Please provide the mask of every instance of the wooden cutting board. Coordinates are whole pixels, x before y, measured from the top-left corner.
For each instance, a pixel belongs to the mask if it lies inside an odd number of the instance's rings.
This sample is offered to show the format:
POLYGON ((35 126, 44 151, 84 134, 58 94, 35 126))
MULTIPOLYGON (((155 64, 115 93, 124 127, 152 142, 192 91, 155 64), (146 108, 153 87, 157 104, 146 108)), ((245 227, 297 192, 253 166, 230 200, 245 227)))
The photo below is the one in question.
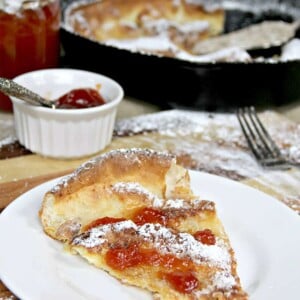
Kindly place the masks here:
MULTIPOLYGON (((124 148, 150 148, 162 151, 168 151, 175 154, 179 163, 188 168, 215 174, 239 181, 267 193, 286 204, 292 209, 300 213, 300 171, 296 169, 285 171, 268 171, 261 168, 250 153, 237 121, 234 115, 173 111, 168 111, 159 113, 137 117, 128 120, 124 120, 117 123, 112 143, 100 153, 113 149, 124 148)), ((0 160, 0 209, 2 209, 17 197, 26 191, 48 180, 68 174, 82 163, 89 159, 90 157, 77 160, 61 161, 32 154, 4 160, 0 160)), ((266 111, 260 115, 273 136, 287 154, 300 162, 300 126, 273 112, 266 111)))

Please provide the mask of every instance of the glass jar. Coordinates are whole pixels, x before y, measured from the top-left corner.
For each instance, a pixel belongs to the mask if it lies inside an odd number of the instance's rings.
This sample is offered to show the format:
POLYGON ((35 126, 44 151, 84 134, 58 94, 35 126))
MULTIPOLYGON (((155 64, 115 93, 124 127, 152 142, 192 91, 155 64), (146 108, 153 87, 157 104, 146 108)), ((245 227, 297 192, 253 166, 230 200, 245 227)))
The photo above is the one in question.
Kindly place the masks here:
MULTIPOLYGON (((58 66, 60 45, 59 40, 60 19, 61 15, 59 0, 0 0, 0 77, 12 78, 23 73, 34 70, 54 67, 58 66)), ((0 109, 7 110, 12 110, 12 104, 9 98, 0 92, 0 109)))

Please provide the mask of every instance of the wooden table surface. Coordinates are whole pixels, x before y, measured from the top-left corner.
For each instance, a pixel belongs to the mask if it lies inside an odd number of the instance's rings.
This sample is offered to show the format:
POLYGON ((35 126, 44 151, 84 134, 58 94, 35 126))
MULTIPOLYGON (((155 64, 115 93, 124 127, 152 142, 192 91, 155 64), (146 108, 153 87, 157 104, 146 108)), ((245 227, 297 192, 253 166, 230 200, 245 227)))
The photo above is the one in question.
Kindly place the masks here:
MULTIPOLYGON (((159 150, 167 150, 178 155, 179 163, 192 169, 200 170, 221 175, 244 183, 261 190, 286 203, 290 208, 300 212, 300 171, 295 169, 279 173, 261 172, 256 166, 250 153, 245 150, 245 141, 238 142, 243 139, 237 125, 231 115, 229 122, 221 123, 226 119, 218 116, 212 118, 206 114, 199 113, 197 120, 205 120, 194 125, 203 126, 206 136, 201 133, 192 130, 183 136, 178 135, 178 131, 175 135, 161 132, 159 127, 156 132, 145 135, 138 134, 131 136, 116 135, 111 144, 104 151, 112 149, 128 147, 149 147, 159 150), (237 168, 228 173, 228 169, 218 170, 215 165, 203 165, 202 161, 195 159, 190 152, 182 153, 183 148, 179 147, 183 139, 186 147, 194 147, 193 151, 200 157, 208 148, 203 148, 203 144, 211 148, 211 144, 217 149, 223 149, 224 154, 233 143, 239 144, 237 148, 229 148, 236 151, 236 155, 244 155, 247 164, 241 168, 240 163, 235 161, 237 168), (224 124, 228 124, 228 135, 221 142, 220 129, 224 124), (271 183, 277 181, 276 187, 271 183), (234 139, 229 137, 232 132, 234 139), (211 124, 214 130, 210 129, 211 124)), ((0 160, 0 211, 18 196, 33 187, 52 178, 58 177, 69 173, 89 158, 87 157, 75 160, 58 160, 42 157, 33 153, 12 158, 0 160)), ((277 108, 273 111, 262 113, 265 121, 271 125, 287 128, 293 127, 297 132, 295 143, 299 140, 300 146, 300 101, 284 107, 277 108)), ((118 121, 121 122, 129 118, 159 111, 158 107, 132 99, 126 98, 119 109, 118 121)), ((0 112, 0 142, 13 127, 12 114, 0 112)), ((14 299, 12 295, 0 281, 0 299, 14 299)), ((157 120, 162 119, 169 120, 178 118, 178 114, 164 112, 157 120)), ((120 128, 127 126, 126 121, 120 128)), ((223 159, 218 156, 213 159, 223 159)), ((191 115, 193 120, 195 115, 191 115)))

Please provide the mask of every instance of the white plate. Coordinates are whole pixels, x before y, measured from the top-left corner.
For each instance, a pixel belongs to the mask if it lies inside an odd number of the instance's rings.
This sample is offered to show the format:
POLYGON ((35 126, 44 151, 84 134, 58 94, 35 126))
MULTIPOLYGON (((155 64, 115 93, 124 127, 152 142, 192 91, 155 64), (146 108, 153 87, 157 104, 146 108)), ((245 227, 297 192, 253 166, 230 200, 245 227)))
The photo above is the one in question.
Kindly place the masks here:
MULTIPOLYGON (((280 299, 295 299, 299 297, 300 251, 300 217, 294 212, 274 198, 247 186, 221 177, 198 172, 190 172, 193 190, 203 198, 215 201, 217 205, 217 209, 230 238, 237 257, 240 276, 244 287, 249 294, 251 300, 280 299)), ((149 294, 136 288, 123 285, 116 280, 100 270, 88 264, 78 256, 71 255, 63 251, 61 244, 48 237, 43 233, 38 217, 38 212, 44 193, 55 184, 57 179, 41 185, 24 194, 11 204, 0 216, 0 278, 13 292, 23 300, 45 300, 76 299, 145 300, 152 299, 149 294)))

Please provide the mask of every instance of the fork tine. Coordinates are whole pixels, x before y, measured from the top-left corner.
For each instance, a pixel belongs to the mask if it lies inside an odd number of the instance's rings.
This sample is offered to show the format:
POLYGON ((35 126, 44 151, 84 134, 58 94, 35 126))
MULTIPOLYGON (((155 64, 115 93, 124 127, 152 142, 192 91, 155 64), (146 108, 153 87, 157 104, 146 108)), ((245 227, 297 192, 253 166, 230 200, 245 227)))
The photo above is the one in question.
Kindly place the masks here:
POLYGON ((237 117, 244 135, 250 148, 252 152, 256 158, 259 161, 263 159, 263 155, 262 155, 260 147, 257 145, 255 141, 257 140, 251 127, 245 115, 245 111, 241 108, 237 110, 237 117))
POLYGON ((245 137, 250 148, 252 152, 260 164, 268 168, 272 168, 289 169, 290 165, 283 157, 279 149, 275 143, 272 139, 260 120, 256 112, 254 107, 246 107, 238 109, 237 113, 237 117, 240 124, 245 137))
POLYGON ((275 155, 275 157, 281 157, 282 155, 280 150, 273 140, 268 132, 260 120, 258 116, 254 107, 252 105, 249 110, 249 115, 253 122, 253 126, 254 125, 264 144, 273 155, 275 155))
POLYGON ((252 138, 254 143, 256 144, 257 148, 260 152, 261 159, 265 159, 267 157, 272 157, 274 156, 272 151, 269 146, 259 127, 254 120, 258 119, 258 118, 256 114, 254 110, 254 112, 256 117, 257 118, 253 117, 253 112, 250 107, 246 107, 245 109, 244 107, 244 118, 247 125, 252 138))
POLYGON ((287 158, 285 158, 276 144, 273 140, 263 124, 262 123, 259 118, 254 107, 247 107, 245 108, 240 108, 236 111, 236 115, 240 124, 241 128, 249 146, 253 154, 261 165, 267 168, 274 169, 280 169, 285 170, 289 169, 293 166, 300 167, 300 164, 287 158))

